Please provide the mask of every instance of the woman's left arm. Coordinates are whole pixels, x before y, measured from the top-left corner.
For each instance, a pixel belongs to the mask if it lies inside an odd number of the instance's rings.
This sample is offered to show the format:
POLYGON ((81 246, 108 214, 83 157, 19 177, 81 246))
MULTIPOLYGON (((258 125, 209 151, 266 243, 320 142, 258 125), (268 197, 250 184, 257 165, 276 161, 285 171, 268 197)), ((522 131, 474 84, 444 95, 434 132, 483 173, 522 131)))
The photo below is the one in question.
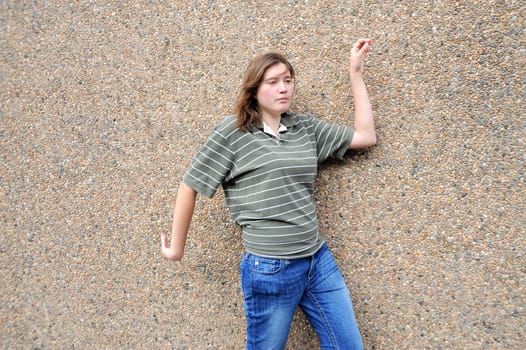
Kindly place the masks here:
POLYGON ((369 100, 367 89, 363 79, 364 63, 366 54, 371 50, 372 39, 359 39, 354 45, 351 52, 350 64, 349 71, 350 69, 351 90, 353 95, 355 112, 354 117, 354 126, 355 132, 351 143, 349 146, 350 149, 358 149, 367 148, 375 145, 377 141, 373 115, 371 104, 369 100))

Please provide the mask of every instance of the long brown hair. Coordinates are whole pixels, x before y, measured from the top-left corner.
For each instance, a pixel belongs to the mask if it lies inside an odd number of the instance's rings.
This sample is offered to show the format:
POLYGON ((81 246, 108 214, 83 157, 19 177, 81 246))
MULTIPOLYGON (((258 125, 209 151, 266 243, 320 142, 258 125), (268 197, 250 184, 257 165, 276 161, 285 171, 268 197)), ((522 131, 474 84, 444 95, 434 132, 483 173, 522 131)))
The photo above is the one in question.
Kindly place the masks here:
POLYGON ((282 63, 286 65, 293 80, 296 75, 292 66, 282 54, 275 52, 267 52, 255 57, 250 63, 245 71, 244 77, 235 107, 235 112, 237 119, 237 127, 244 131, 248 131, 258 123, 261 117, 257 100, 256 98, 257 90, 262 82, 267 69, 277 64, 282 63))

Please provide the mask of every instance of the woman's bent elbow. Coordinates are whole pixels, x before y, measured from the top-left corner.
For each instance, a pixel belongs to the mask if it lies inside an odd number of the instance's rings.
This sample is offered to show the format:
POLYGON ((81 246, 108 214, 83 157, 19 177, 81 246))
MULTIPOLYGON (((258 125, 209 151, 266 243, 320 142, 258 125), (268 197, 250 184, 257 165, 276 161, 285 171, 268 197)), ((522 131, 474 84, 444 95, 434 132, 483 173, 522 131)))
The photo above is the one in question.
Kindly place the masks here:
POLYGON ((377 140, 376 133, 366 134, 361 133, 359 134, 355 134, 351 143, 349 146, 350 149, 363 149, 371 147, 376 145, 377 144, 377 140))

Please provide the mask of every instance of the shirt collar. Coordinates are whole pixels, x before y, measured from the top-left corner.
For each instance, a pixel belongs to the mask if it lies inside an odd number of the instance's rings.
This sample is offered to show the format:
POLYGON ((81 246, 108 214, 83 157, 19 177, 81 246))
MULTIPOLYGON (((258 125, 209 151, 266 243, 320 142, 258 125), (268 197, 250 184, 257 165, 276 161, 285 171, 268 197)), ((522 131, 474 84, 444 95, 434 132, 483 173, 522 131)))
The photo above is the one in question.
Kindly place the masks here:
POLYGON ((283 113, 281 117, 281 123, 288 128, 293 126, 297 124, 297 118, 295 118, 295 114, 290 112, 285 112, 287 113, 283 113))
MULTIPOLYGON (((295 118, 295 113, 287 112, 286 112, 281 115, 280 129, 283 126, 287 128, 286 130, 291 127, 297 124, 297 118, 295 118)), ((256 124, 255 126, 259 129, 265 131, 264 129, 264 125, 263 121, 259 120, 256 124)), ((278 131, 282 131, 281 129, 278 131)))
MULTIPOLYGON (((262 120, 263 128, 263 132, 275 136, 278 136, 274 134, 274 132, 270 126, 263 121, 262 120)), ((288 130, 288 128, 284 125, 281 123, 280 123, 278 131, 278 133, 284 132, 288 130)))

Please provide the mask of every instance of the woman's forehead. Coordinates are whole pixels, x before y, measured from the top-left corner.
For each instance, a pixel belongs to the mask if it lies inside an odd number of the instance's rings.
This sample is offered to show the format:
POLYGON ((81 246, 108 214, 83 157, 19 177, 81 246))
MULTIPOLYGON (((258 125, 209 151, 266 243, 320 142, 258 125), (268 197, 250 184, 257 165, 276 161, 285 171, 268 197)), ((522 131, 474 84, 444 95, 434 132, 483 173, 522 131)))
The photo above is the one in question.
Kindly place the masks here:
POLYGON ((280 62, 278 63, 273 65, 269 67, 266 71, 264 75, 264 79, 266 79, 276 77, 291 76, 290 72, 288 68, 284 63, 280 62))

